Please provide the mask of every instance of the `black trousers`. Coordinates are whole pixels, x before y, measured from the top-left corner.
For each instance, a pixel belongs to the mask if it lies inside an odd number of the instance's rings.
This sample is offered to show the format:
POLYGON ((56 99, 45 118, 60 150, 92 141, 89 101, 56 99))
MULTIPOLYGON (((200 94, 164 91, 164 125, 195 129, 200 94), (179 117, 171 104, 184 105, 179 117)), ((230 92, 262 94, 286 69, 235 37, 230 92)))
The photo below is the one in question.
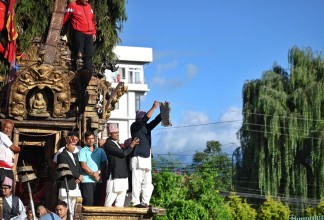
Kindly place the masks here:
POLYGON ((85 109, 86 106, 88 102, 89 96, 86 92, 86 89, 90 81, 93 74, 93 65, 92 58, 94 54, 93 40, 93 36, 90 34, 85 34, 81 32, 74 30, 74 38, 75 40, 74 45, 75 55, 76 57, 79 52, 84 56, 84 68, 78 71, 80 83, 79 82, 80 88, 80 114, 84 113, 85 109))
POLYGON ((93 36, 90 34, 85 34, 81 32, 75 30, 74 32, 74 36, 75 42, 74 41, 75 46, 75 50, 76 56, 79 52, 82 53, 84 56, 84 61, 85 67, 92 75, 93 69, 93 67, 92 58, 94 54, 93 40, 93 36))
POLYGON ((81 189, 83 201, 83 205, 88 206, 99 206, 100 204, 102 192, 102 183, 82 183, 82 185, 81 189))

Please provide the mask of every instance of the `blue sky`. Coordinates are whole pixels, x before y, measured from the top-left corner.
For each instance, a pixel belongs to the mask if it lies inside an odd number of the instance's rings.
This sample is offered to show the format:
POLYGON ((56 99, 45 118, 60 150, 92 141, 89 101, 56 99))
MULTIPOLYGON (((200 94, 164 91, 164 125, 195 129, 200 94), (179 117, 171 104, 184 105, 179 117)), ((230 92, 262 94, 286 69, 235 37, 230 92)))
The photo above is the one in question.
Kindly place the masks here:
POLYGON ((231 154, 236 147, 240 145, 236 137, 236 133, 241 124, 242 116, 242 88, 246 80, 251 80, 260 78, 263 72, 270 69, 275 62, 288 70, 288 51, 294 46, 301 48, 311 47, 315 53, 323 51, 324 45, 324 1, 320 0, 307 1, 303 0, 247 0, 243 1, 225 0, 176 1, 166 0, 129 0, 127 4, 128 21, 124 24, 124 28, 121 36, 123 46, 149 47, 153 48, 153 62, 145 67, 145 77, 150 89, 142 102, 142 108, 147 111, 151 106, 154 100, 167 101, 171 102, 173 127, 165 128, 158 126, 153 133, 153 153, 158 154, 172 153, 182 160, 189 161, 196 150, 202 151, 206 146, 206 142, 210 140, 217 140, 221 142, 226 153, 231 154))

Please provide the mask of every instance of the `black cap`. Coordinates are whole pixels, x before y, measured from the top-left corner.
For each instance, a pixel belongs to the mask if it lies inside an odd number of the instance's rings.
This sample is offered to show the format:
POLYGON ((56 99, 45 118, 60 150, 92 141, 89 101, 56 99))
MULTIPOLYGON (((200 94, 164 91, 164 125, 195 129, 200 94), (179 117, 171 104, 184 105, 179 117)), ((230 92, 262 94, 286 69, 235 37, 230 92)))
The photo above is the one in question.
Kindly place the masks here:
POLYGON ((67 135, 68 136, 74 136, 78 137, 78 132, 76 131, 69 131, 67 135))

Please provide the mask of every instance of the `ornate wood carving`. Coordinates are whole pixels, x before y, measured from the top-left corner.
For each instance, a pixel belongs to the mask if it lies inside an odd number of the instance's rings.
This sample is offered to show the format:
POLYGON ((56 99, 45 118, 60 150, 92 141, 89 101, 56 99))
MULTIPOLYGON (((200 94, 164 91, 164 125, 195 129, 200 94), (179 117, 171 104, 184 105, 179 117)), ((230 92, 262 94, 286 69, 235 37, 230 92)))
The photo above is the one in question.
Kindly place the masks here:
POLYGON ((54 61, 56 52, 56 48, 58 43, 60 39, 60 34, 63 22, 64 14, 64 10, 66 6, 67 1, 63 0, 56 0, 55 2, 54 11, 52 15, 50 26, 48 33, 47 38, 45 45, 45 49, 44 60, 45 63, 52 64, 54 61))
POLYGON ((65 117, 70 107, 70 87, 69 83, 74 76, 74 72, 63 72, 54 68, 53 66, 46 64, 39 65, 34 65, 18 73, 18 77, 14 82, 11 88, 9 102, 10 103, 9 110, 9 115, 19 120, 26 119, 28 115, 35 117, 65 117), (37 101, 39 105, 37 107, 37 101), (53 106, 50 109, 49 106, 53 106))
POLYGON ((115 108, 116 103, 117 103, 121 96, 125 94, 127 92, 128 88, 129 87, 125 86, 123 82, 120 82, 114 90, 112 91, 110 95, 108 94, 105 95, 109 97, 104 109, 105 110, 104 113, 103 118, 106 120, 108 120, 111 114, 111 110, 112 112, 115 108))

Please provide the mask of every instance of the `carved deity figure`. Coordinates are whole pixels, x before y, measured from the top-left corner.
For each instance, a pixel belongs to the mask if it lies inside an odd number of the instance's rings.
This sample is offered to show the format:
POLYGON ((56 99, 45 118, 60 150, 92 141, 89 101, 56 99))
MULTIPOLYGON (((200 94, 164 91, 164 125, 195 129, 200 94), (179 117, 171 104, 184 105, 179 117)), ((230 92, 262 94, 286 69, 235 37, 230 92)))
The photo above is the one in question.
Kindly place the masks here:
POLYGON ((34 80, 30 73, 28 72, 27 72, 21 76, 20 79, 20 80, 26 84, 28 86, 32 85, 34 84, 34 80))
POLYGON ((42 93, 37 93, 35 97, 35 100, 34 100, 32 108, 33 108, 33 112, 40 113, 45 113, 46 111, 46 103, 45 101, 42 93))

